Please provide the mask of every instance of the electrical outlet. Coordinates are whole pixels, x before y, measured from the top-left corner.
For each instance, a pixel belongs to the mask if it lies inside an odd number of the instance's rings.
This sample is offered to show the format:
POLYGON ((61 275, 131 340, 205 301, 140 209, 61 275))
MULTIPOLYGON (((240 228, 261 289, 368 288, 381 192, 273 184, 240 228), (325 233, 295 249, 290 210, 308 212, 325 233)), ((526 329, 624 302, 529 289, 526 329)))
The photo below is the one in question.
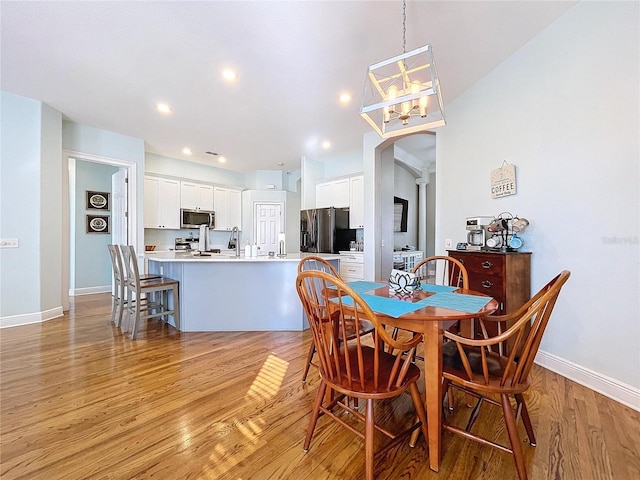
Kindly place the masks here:
POLYGON ((445 248, 452 248, 452 239, 445 239, 445 248))
POLYGON ((0 239, 0 248, 19 248, 19 239, 17 238, 9 238, 5 239, 0 239))

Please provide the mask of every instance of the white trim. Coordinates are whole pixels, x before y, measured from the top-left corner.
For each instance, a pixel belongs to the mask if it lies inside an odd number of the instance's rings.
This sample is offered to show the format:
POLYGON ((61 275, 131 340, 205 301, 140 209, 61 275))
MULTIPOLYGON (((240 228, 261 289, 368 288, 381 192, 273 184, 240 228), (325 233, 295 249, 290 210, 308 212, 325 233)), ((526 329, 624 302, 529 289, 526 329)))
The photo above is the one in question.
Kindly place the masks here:
POLYGON ((0 317, 0 328, 3 328, 17 326, 40 323, 45 321, 63 316, 63 310, 62 306, 59 306, 42 312, 14 315, 12 316, 0 317))
POLYGON ((69 289, 69 296, 77 296, 93 294, 100 293, 111 293, 112 289, 111 285, 105 285, 107 286, 86 287, 74 289, 69 289))
POLYGON ((536 356, 535 363, 606 396, 637 411, 640 411, 640 389, 631 386, 597 372, 571 362, 567 360, 544 351, 539 350, 536 356))

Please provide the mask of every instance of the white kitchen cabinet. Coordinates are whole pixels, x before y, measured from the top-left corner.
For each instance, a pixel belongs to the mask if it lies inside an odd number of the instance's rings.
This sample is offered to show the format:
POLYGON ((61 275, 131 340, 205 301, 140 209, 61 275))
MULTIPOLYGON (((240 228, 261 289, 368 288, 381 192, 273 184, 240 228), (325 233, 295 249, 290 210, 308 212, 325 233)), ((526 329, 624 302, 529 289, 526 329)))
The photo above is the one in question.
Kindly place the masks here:
POLYGON ((144 181, 144 228, 180 229, 180 181, 176 180, 149 176, 145 176, 144 181))
POLYGON ((204 184, 182 181, 181 184, 181 208, 200 210, 213 210, 214 199, 213 198, 213 186, 204 184))
POLYGON ((349 225, 353 229, 364 228, 364 176, 362 175, 350 177, 349 225))
POLYGON ((350 186, 350 179, 348 178, 341 179, 318 183, 316 186, 316 208, 322 208, 333 207, 340 208, 349 207, 350 195, 349 196, 350 186))
POLYGON ((339 272, 342 279, 346 281, 364 280, 364 252, 344 252, 340 251, 340 259, 339 272))
POLYGON ((229 189, 221 187, 214 187, 213 191, 215 218, 215 230, 223 230, 228 231, 232 230, 234 226, 240 228, 242 220, 241 215, 241 191, 233 189, 229 189))

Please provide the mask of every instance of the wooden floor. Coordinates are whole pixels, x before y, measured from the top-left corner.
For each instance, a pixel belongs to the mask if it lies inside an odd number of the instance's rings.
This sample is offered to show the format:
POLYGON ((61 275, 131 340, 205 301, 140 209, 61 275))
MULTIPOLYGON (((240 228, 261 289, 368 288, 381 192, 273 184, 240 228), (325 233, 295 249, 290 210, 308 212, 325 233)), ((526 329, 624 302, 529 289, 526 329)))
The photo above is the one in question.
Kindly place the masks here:
MULTIPOLYGON (((69 314, 42 324, 1 329, 1 431, 1 479, 242 479, 363 479, 364 445, 352 433, 326 418, 321 418, 309 452, 303 453, 302 443, 318 381, 318 372, 312 371, 305 386, 299 381, 310 339, 308 332, 206 333, 179 333, 152 320, 133 342, 110 323, 110 297, 105 294, 76 297, 69 314)), ((536 367, 534 386, 527 398, 538 441, 538 447, 529 446, 521 429, 527 467, 531 479, 640 479, 640 414, 549 371, 536 367)), ((508 479, 516 476, 511 455, 444 432, 444 453, 439 474, 428 470, 428 453, 423 438, 414 449, 403 443, 376 462, 377 479, 508 479)), ((383 422, 411 421, 411 400, 407 397, 383 404, 377 412, 383 422)), ((495 438, 508 442, 497 408, 484 405, 477 427, 495 438)), ((469 413, 457 398, 456 416, 469 413)))

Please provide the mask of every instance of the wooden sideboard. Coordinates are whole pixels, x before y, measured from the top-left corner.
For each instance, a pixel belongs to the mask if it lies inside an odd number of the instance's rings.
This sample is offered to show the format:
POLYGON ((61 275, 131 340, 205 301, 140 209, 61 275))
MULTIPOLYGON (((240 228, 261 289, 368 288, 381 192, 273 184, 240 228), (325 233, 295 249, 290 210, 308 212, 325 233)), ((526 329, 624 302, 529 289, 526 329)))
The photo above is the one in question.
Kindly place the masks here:
MULTIPOLYGON (((448 255, 459 260, 465 265, 468 273, 470 289, 484 293, 498 300, 500 306, 495 315, 501 315, 515 311, 530 299, 531 293, 531 252, 505 252, 448 250, 448 255)), ((497 334, 497 330, 487 332, 491 335, 497 334)))

